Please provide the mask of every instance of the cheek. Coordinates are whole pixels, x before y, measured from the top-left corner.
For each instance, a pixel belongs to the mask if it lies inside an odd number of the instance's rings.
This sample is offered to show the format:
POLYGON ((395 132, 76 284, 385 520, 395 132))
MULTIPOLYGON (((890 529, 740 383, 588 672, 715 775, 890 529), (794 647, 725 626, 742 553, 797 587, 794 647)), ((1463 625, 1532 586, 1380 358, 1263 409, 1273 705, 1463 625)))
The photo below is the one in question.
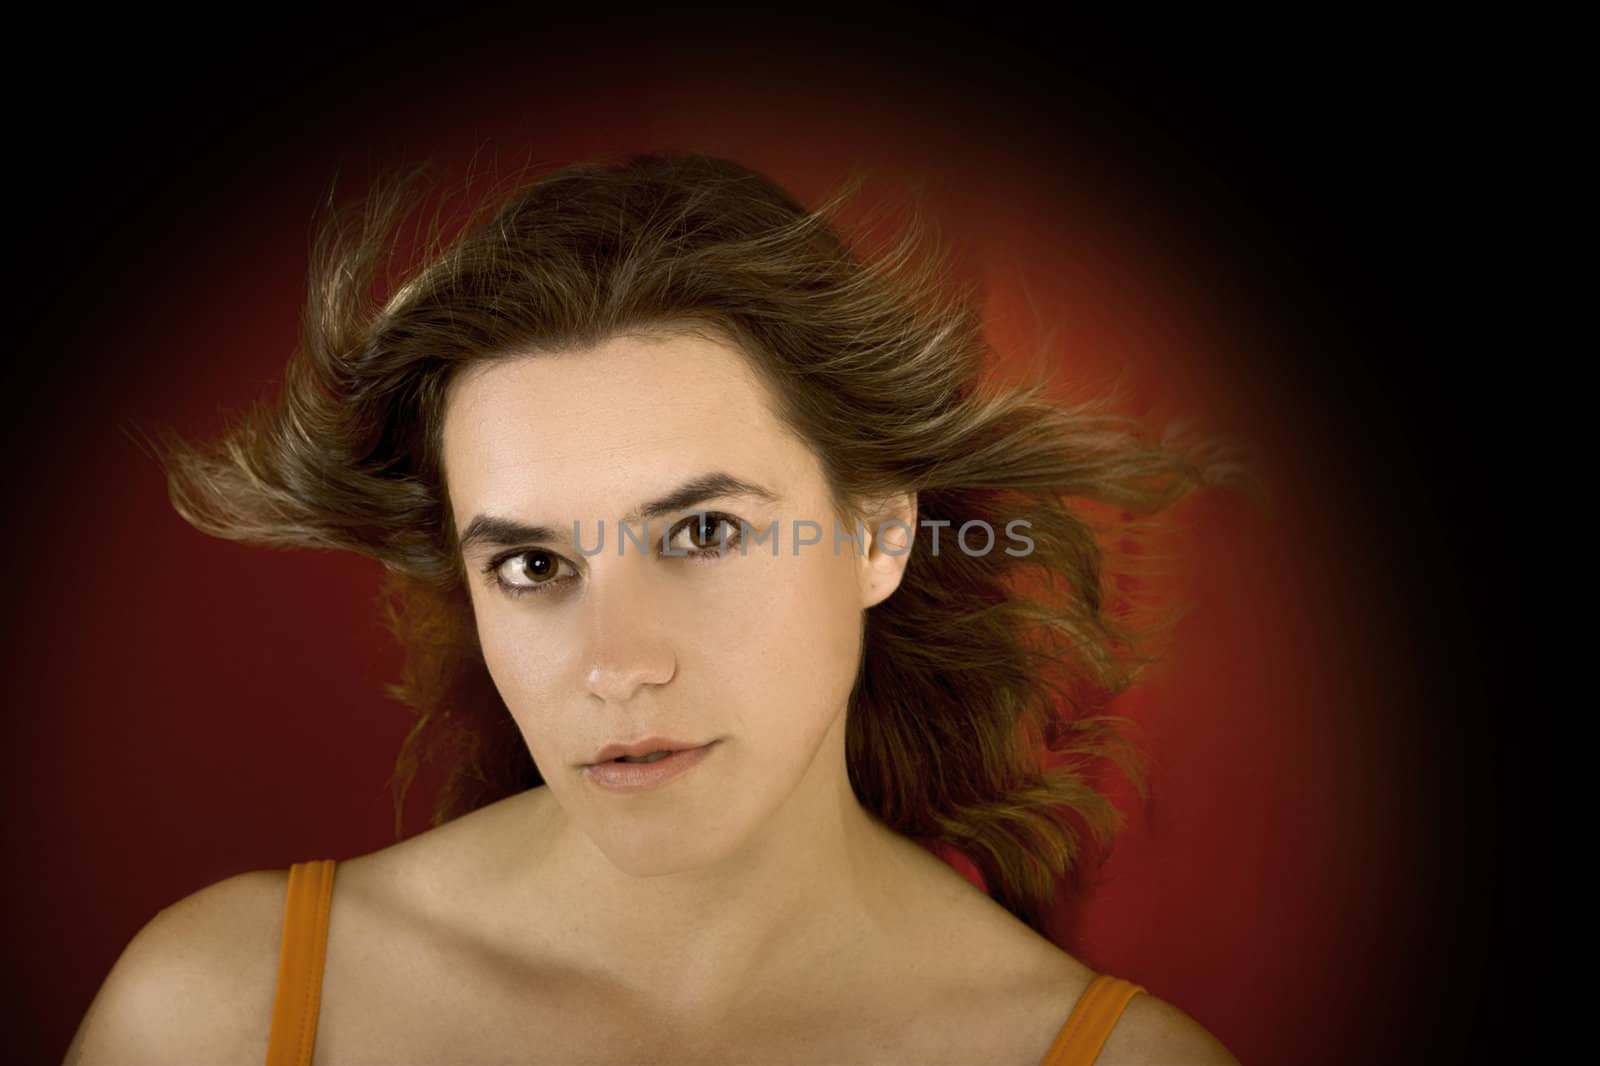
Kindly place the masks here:
POLYGON ((560 649, 551 645, 551 634, 514 610, 486 609, 481 603, 475 605, 478 637, 486 668, 508 710, 530 738, 540 733, 533 726, 541 708, 550 706, 559 685, 564 657, 560 649))
POLYGON ((547 640, 532 632, 519 632, 517 628, 508 626, 482 637, 485 660, 492 677, 512 709, 525 711, 536 703, 535 698, 552 691, 559 678, 559 655, 547 640))
POLYGON ((860 651, 861 610, 853 566, 848 556, 838 557, 814 548, 802 548, 800 557, 787 554, 762 559, 760 567, 750 566, 739 576, 745 593, 728 597, 728 612, 718 628, 718 648, 706 648, 705 661, 718 662, 729 675, 723 679, 734 705, 749 717, 752 733, 805 735, 825 731, 835 712, 842 711, 855 678, 860 651))

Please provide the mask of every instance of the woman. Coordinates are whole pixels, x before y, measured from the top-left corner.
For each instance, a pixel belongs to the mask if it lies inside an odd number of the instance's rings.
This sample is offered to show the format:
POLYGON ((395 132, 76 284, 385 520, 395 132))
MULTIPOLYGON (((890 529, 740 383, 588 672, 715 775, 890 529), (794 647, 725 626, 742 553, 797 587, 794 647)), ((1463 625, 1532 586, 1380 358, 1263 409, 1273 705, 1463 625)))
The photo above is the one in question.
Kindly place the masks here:
POLYGON ((519 189, 430 253, 380 309, 367 303, 407 200, 402 180, 329 222, 317 247, 305 341, 290 362, 280 403, 258 408, 214 450, 162 439, 175 507, 200 530, 244 541, 351 549, 386 564, 392 628, 408 653, 400 696, 420 714, 397 767, 397 809, 420 760, 439 756, 451 770, 430 830, 373 854, 233 877, 166 908, 135 937, 106 980, 68 1052, 68 1062, 1013 1063, 1235 1061, 1199 1024, 1130 982, 1097 975, 1041 935, 1042 910, 1118 819, 1084 772, 1089 756, 1126 757, 1110 719, 1090 712, 1137 677, 1144 631, 1102 596, 1104 556, 1081 500, 1150 515, 1233 468, 1195 449, 1150 444, 1100 407, 1057 408, 1032 388, 992 387, 976 300, 946 294, 940 265, 914 254, 913 236, 864 264, 830 222, 842 197, 811 213, 764 177, 726 161, 684 154, 569 167, 519 189), (928 847, 970 855, 989 889, 982 893, 928 847))

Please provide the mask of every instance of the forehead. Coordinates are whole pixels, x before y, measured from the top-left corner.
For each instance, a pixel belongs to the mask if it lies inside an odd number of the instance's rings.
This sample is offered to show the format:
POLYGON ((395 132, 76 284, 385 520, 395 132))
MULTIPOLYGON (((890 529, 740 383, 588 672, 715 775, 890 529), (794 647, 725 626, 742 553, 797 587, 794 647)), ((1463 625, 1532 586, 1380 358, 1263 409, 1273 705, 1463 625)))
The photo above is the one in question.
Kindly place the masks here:
POLYGON ((729 344, 697 335, 616 337, 593 349, 534 354, 490 361, 467 368, 452 382, 446 403, 443 430, 443 463, 458 525, 479 509, 566 522, 576 519, 615 518, 656 491, 673 488, 686 475, 717 469, 773 487, 803 474, 810 454, 776 419, 767 390, 742 353, 729 344))

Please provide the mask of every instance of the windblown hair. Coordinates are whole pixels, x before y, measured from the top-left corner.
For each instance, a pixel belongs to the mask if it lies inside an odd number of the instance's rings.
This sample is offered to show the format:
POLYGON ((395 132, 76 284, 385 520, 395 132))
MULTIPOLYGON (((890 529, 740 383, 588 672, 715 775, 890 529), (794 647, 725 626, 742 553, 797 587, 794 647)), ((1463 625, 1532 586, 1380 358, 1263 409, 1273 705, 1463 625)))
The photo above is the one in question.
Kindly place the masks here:
POLYGON ((395 270, 403 222, 419 204, 412 172, 383 179, 362 202, 337 208, 331 194, 315 240, 303 337, 287 364, 280 397, 259 403, 215 441, 196 446, 165 430, 152 437, 176 510, 200 531, 235 541, 351 550, 385 564, 381 610, 406 656, 401 679, 386 691, 416 713, 392 777, 399 837, 404 796, 423 762, 439 758, 445 775, 432 813, 435 826, 543 781, 487 670, 479 645, 440 457, 445 397, 453 375, 472 363, 595 346, 617 335, 686 331, 736 344, 769 387, 784 420, 818 455, 839 518, 852 527, 871 501, 914 490, 920 521, 947 520, 946 541, 973 519, 998 530, 1025 518, 1031 554, 928 552, 919 531, 898 590, 865 613, 863 656, 847 710, 847 773, 862 806, 904 836, 965 854, 981 871, 991 896, 1037 930, 1063 880, 1077 880, 1124 822, 1097 779, 1109 759, 1145 793, 1143 756, 1105 706, 1161 655, 1156 643, 1187 608, 1149 615, 1117 582, 1149 565, 1153 517, 1203 485, 1253 487, 1226 444, 1153 440, 1141 421, 1116 413, 1112 395, 1066 404, 1046 399, 1046 380, 1000 385, 992 374, 978 285, 951 286, 947 259, 911 224, 878 256, 853 250, 836 216, 855 193, 851 183, 811 211, 766 177, 727 160, 661 152, 551 171, 476 206, 447 240, 438 215, 405 269, 395 270))

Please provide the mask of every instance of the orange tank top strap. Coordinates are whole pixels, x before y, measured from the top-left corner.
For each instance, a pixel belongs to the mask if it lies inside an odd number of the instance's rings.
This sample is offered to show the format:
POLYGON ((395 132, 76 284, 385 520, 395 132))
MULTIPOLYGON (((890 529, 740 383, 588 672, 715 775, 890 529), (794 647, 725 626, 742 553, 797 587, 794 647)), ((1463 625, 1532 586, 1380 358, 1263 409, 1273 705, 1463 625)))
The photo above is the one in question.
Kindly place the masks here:
POLYGON ((277 986, 265 1066, 310 1066, 317 1028, 336 861, 317 860, 294 864, 290 867, 277 986))
POLYGON ((1099 974, 1089 983, 1039 1066, 1091 1066, 1133 996, 1146 990, 1141 985, 1106 974, 1099 974))

